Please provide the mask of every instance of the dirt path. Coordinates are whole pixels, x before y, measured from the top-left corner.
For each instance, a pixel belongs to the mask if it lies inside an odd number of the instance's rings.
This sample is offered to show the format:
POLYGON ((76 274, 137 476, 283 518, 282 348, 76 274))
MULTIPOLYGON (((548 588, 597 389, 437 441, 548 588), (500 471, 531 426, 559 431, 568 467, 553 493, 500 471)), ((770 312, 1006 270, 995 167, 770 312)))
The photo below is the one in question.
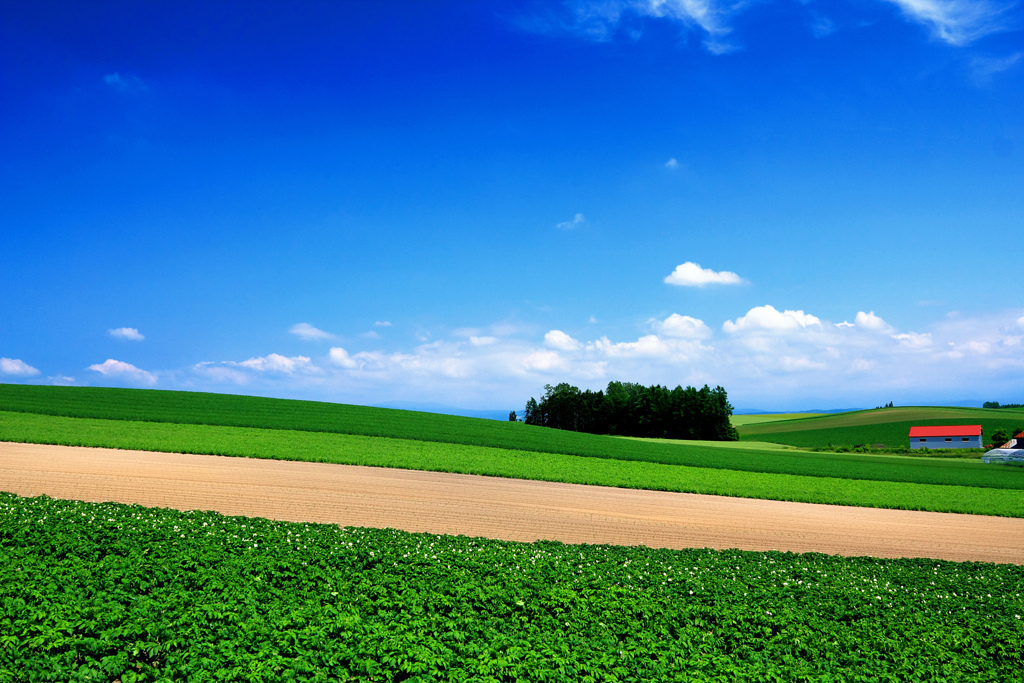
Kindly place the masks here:
POLYGON ((901 557, 922 557, 1024 564, 1024 519, 822 505, 543 482, 468 475, 301 462, 38 445, 0 442, 0 489, 26 496, 45 494, 57 498, 130 503, 182 509, 214 510, 227 514, 357 526, 392 527, 410 531, 469 535, 521 541, 552 539, 570 543, 602 543, 674 548, 707 547, 901 557))

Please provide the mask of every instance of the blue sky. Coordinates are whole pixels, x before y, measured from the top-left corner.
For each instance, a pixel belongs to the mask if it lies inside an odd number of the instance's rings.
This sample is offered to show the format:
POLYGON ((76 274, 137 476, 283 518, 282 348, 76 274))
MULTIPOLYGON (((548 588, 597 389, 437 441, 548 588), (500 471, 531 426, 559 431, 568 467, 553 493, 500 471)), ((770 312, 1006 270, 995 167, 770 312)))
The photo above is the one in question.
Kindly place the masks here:
POLYGON ((0 381, 224 391, 361 403, 441 404, 470 409, 517 408, 549 382, 600 388, 611 380, 667 384, 722 384, 738 408, 791 409, 993 400, 1024 402, 1024 302, 1021 272, 1024 202, 1024 7, 1014 2, 959 0, 824 0, 741 3, 607 0, 603 2, 181 2, 0 3, 0 381))

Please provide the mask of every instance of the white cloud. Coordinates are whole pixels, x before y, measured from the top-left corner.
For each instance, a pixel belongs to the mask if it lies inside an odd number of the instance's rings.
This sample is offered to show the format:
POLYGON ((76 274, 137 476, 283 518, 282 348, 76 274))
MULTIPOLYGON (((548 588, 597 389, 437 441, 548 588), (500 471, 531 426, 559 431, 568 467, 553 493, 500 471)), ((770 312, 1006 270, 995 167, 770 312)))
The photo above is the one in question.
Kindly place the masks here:
POLYGON ((780 365, 785 371, 796 372, 814 370, 820 370, 825 368, 826 364, 822 362, 813 360, 806 356, 782 356, 780 359, 780 365))
POLYGON ((140 384, 152 385, 156 383, 157 379, 154 374, 139 368, 129 363, 120 361, 113 359, 107 359, 104 363, 91 365, 86 369, 98 372, 106 377, 114 379, 121 379, 140 384))
POLYGON ((816 15, 814 20, 811 26, 811 30, 814 37, 819 39, 827 37, 836 31, 836 24, 830 19, 822 15, 816 15))
POLYGON ((302 356, 288 357, 275 353, 271 353, 266 356, 256 357, 237 363, 237 365, 254 371, 286 374, 290 375, 298 373, 315 373, 320 369, 312 363, 310 357, 302 356))
POLYGON ((886 0, 898 6, 908 19, 928 26, 938 38, 951 45, 960 46, 968 44, 986 35, 1006 30, 1013 27, 1014 23, 1006 16, 1017 3, 997 3, 986 0, 886 0))
POLYGON ((619 357, 639 357, 660 358, 669 357, 674 347, 656 335, 651 334, 640 337, 637 341, 612 343, 606 336, 587 345, 587 349, 596 351, 603 355, 614 358, 619 357))
POLYGON ((574 351, 579 349, 583 346, 580 342, 569 335, 559 330, 551 330, 545 334, 544 338, 547 346, 560 350, 567 351, 574 351))
POLYGON ((358 367, 358 362, 352 359, 351 357, 345 349, 341 347, 332 347, 329 352, 329 357, 332 363, 338 366, 346 368, 353 368, 358 367))
POLYGON ((115 89, 123 92, 145 90, 146 88, 145 84, 139 77, 129 74, 123 74, 115 72, 104 76, 103 80, 109 86, 115 89))
POLYGON ((629 40, 638 40, 643 34, 645 21, 652 20, 670 22, 682 30, 684 36, 691 32, 701 35, 704 47, 713 54, 723 54, 736 49, 727 39, 732 30, 728 20, 745 7, 745 3, 722 3, 717 0, 566 0, 563 4, 569 11, 549 10, 544 13, 521 17, 516 23, 524 30, 550 35, 567 33, 586 40, 605 43, 621 33, 629 40))
POLYGON ((980 354, 988 354, 992 352, 993 348, 991 343, 983 341, 970 341, 963 345, 969 351, 980 354))
POLYGON ((912 348, 920 348, 932 345, 932 335, 928 333, 920 333, 908 332, 890 335, 891 337, 899 342, 902 346, 912 348))
POLYGON ((588 320, 589 323, 593 324, 598 322, 598 319, 593 315, 591 315, 588 320))
POLYGON ((878 362, 872 360, 861 358, 854 358, 850 366, 850 371, 860 373, 867 372, 875 368, 878 362))
POLYGON ((679 163, 676 158, 672 157, 664 165, 666 169, 674 170, 679 167, 679 163))
POLYGON ((483 336, 471 335, 469 338, 470 343, 474 346, 486 346, 498 342, 498 338, 493 336, 483 336))
POLYGON ((890 325, 872 311, 866 313, 861 311, 856 314, 855 321, 856 326, 866 329, 880 331, 887 331, 892 329, 890 325))
POLYGON ((221 364, 210 362, 201 362, 194 365, 192 369, 194 373, 200 376, 204 379, 209 379, 216 383, 230 382, 242 386, 249 384, 252 378, 251 373, 246 372, 238 369, 235 363, 227 364, 221 364))
POLYGON ((582 213, 578 213, 569 221, 561 222, 556 225, 557 229, 567 230, 571 230, 585 223, 586 220, 582 213))
POLYGON ((364 338, 373 339, 380 339, 381 335, 374 330, 369 330, 369 331, 362 333, 360 336, 364 338))
POLYGON ((661 334, 670 337, 692 339, 704 339, 712 335, 712 330, 701 320, 688 316, 673 313, 663 321, 654 320, 650 321, 654 329, 661 334))
POLYGON ((732 46, 725 42, 724 37, 732 30, 726 23, 728 11, 713 0, 647 0, 634 5, 643 14, 660 18, 674 19, 689 27, 697 26, 707 34, 704 40, 705 47, 714 54, 721 54, 732 50, 732 46))
POLYGON ((733 272, 727 271, 719 271, 703 268, 697 263, 688 261, 677 266, 673 272, 664 278, 665 283, 681 286, 704 287, 710 284, 717 284, 730 285, 743 283, 743 279, 733 272))
POLYGON ((0 374, 28 377, 40 374, 39 370, 31 366, 19 359, 14 359, 3 357, 0 360, 0 374))
MULTIPOLYGON (((650 320, 651 332, 632 339, 575 339, 558 329, 539 334, 520 327, 515 337, 477 334, 436 340, 398 351, 368 350, 351 352, 338 346, 320 358, 288 357, 272 354, 241 361, 196 364, 185 388, 215 388, 222 382, 245 386, 247 392, 281 395, 282 391, 325 400, 374 404, 391 400, 420 401, 472 407, 518 407, 529 395, 538 396, 544 384, 567 381, 583 388, 600 389, 611 379, 645 383, 726 386, 733 403, 744 407, 793 408, 873 406, 884 401, 932 403, 970 398, 1011 400, 1024 384, 1024 309, 981 318, 964 315, 944 317, 925 329, 904 330, 868 311, 859 310, 854 322, 835 324, 800 310, 783 310, 763 305, 730 322, 733 334, 718 333, 713 345, 705 339, 711 330, 696 319, 677 314, 650 320)), ((166 386, 172 376, 161 373, 160 384, 166 386)))
POLYGON ((323 340, 335 338, 335 335, 317 328, 310 324, 304 322, 293 325, 289 330, 290 333, 306 340, 323 340))
POLYGON ((375 323, 374 321, 374 326, 383 327, 391 327, 392 323, 389 321, 376 321, 375 323))
POLYGON ((555 351, 545 350, 538 350, 528 355, 523 359, 522 364, 526 369, 530 370, 543 372, 560 371, 567 369, 568 365, 565 360, 558 355, 555 351))
POLYGON ((980 85, 984 85, 990 82, 994 75, 1010 69, 1018 63, 1024 56, 1024 52, 1017 52, 1004 57, 990 57, 977 55, 971 58, 970 63, 971 72, 976 82, 980 85))
POLYGON ((472 346, 467 347, 466 342, 451 343, 440 340, 419 346, 413 353, 387 353, 380 351, 364 351, 351 355, 356 366, 348 371, 348 378, 374 382, 402 382, 410 384, 472 379, 478 372, 478 357, 468 354, 472 346))
POLYGON ((750 309, 747 314, 737 319, 735 323, 728 320, 723 324, 723 330, 728 333, 734 333, 750 331, 785 332, 804 329, 810 326, 821 326, 820 319, 801 310, 786 310, 781 312, 770 305, 766 305, 750 309))
POLYGON ((108 330, 109 335, 117 339, 135 341, 141 341, 145 339, 145 336, 140 333, 138 329, 129 327, 122 327, 108 330))
MULTIPOLYGON (((728 2, 721 0, 564 0, 560 10, 542 2, 543 11, 520 17, 516 22, 522 30, 549 35, 569 34, 585 40, 608 42, 620 37, 629 41, 637 41, 642 37, 648 21, 663 21, 676 25, 684 35, 694 33, 700 36, 703 45, 711 54, 722 55, 739 49, 739 44, 732 38, 734 18, 761 3, 740 1, 728 2)), ((966 45, 986 35, 1018 28, 1021 22, 1014 14, 1019 0, 884 0, 898 8, 905 19, 928 27, 937 38, 952 46, 966 45)), ((812 10, 810 28, 815 38, 823 38, 835 32, 836 26, 832 20, 812 10)), ((805 6, 810 0, 800 0, 805 6)))

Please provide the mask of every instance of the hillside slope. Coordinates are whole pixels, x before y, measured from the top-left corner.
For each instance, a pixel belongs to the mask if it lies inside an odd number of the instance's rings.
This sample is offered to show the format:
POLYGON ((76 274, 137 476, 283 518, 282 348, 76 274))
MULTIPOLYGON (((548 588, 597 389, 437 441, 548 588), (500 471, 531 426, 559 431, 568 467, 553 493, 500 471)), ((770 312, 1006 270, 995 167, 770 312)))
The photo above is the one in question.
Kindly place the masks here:
POLYGON ((1024 470, 989 466, 970 460, 928 459, 734 448, 726 449, 688 442, 654 442, 586 434, 479 419, 356 406, 239 396, 146 390, 51 387, 21 387, 0 384, 0 409, 16 404, 23 412, 0 412, 0 439, 85 446, 84 434, 104 435, 102 445, 118 446, 118 435, 133 433, 144 422, 255 428, 269 432, 335 433, 591 457, 740 471, 821 477, 1011 489, 1024 489, 1024 470), (55 419, 71 414, 71 420, 55 419))
POLYGON ((920 425, 981 424, 986 437, 999 428, 1007 430, 1024 429, 1024 413, 1015 410, 966 408, 926 407, 900 407, 895 408, 868 410, 738 426, 741 440, 768 441, 807 448, 824 447, 831 445, 848 445, 881 443, 891 447, 908 446, 910 427, 920 425))

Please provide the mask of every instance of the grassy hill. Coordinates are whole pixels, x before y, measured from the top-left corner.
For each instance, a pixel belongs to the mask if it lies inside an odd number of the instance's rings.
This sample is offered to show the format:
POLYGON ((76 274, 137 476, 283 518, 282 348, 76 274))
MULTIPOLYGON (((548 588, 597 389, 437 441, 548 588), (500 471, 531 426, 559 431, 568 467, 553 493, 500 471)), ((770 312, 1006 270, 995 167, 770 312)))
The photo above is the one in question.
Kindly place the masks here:
POLYGON ((821 413, 781 413, 778 414, 733 415, 730 420, 733 426, 737 427, 756 424, 796 419, 821 415, 821 413))
MULTIPOLYGON (((40 443, 319 462, 473 474, 535 480, 831 504, 1024 517, 1024 471, 974 462, 945 461, 953 466, 916 467, 919 459, 893 458, 909 466, 901 469, 879 466, 883 459, 864 455, 865 463, 833 454, 811 454, 808 462, 819 468, 816 476, 791 472, 800 461, 774 460, 766 452, 760 464, 775 471, 757 471, 602 457, 590 457, 435 442, 317 432, 66 417, 0 412, 0 441, 40 443)), ((677 453, 690 455, 690 447, 676 446, 677 453)))
MULTIPOLYGON (((469 473, 813 502, 1020 515, 1017 502, 995 502, 1009 494, 1016 499, 1024 488, 1024 469, 986 465, 974 460, 826 453, 761 446, 753 442, 731 443, 729 449, 702 442, 633 439, 576 433, 490 420, 389 409, 244 396, 126 389, 0 385, 0 440, 334 462, 469 473), (875 490, 884 486, 896 487, 880 498, 875 490)), ((810 423, 823 418, 811 417, 750 426, 756 428, 810 423)), ((791 431, 813 435, 820 430, 791 431)))
MULTIPOLYGON (((639 440, 572 432, 483 419, 329 403, 218 394, 130 389, 0 385, 0 422, 0 438, 73 444, 75 429, 85 429, 82 422, 58 427, 50 420, 15 420, 16 413, 119 421, 221 426, 359 435, 515 450, 743 471, 886 481, 1024 489, 1024 470, 993 468, 976 461, 917 459, 765 449, 753 444, 725 449, 698 442, 639 440)), ((805 423, 823 418, 803 418, 759 426, 805 423)), ((112 423, 107 428, 114 434, 124 428, 112 423)))
POLYGON ((893 408, 866 410, 744 425, 738 426, 741 440, 765 441, 807 448, 848 445, 881 443, 891 447, 907 446, 909 429, 913 426, 963 424, 981 424, 986 438, 999 428, 1007 430, 1024 429, 1024 412, 1011 409, 954 408, 938 407, 898 407, 893 408))

